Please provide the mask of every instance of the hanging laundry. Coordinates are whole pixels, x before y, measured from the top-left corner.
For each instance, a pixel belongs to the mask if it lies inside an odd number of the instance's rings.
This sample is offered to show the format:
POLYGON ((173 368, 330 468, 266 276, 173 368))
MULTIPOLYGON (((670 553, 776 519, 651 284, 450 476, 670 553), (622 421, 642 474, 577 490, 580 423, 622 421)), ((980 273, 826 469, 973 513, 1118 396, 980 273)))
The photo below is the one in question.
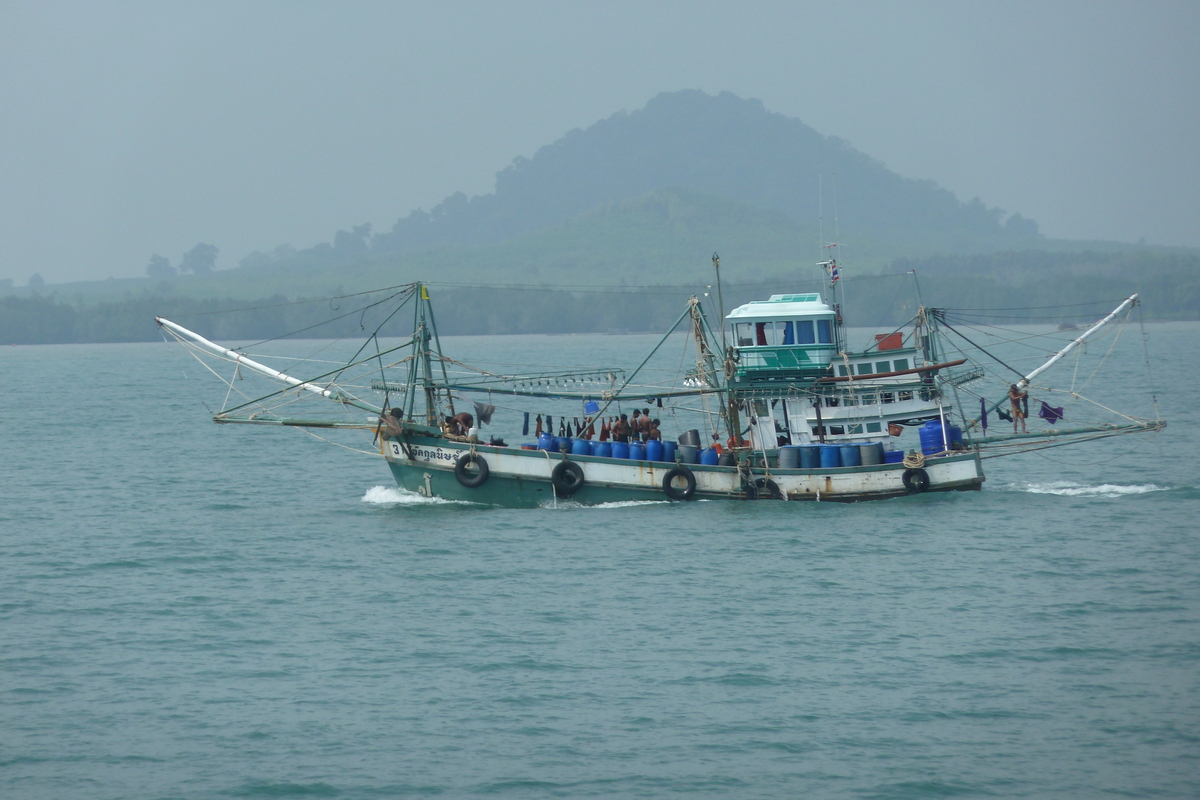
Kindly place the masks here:
POLYGON ((573 424, 575 431, 575 437, 578 438, 582 435, 582 427, 577 416, 573 420, 573 424))
POLYGON ((560 439, 569 435, 565 428, 565 417, 560 417, 559 430, 558 430, 560 439))
POLYGON ((543 418, 541 414, 536 415, 536 424, 535 437, 540 437, 543 432, 543 418))
POLYGON ((1008 422, 1013 422, 1013 418, 1010 413, 1004 410, 1003 407, 997 407, 996 412, 998 417, 1002 420, 1008 422))
POLYGON ((530 412, 524 412, 523 423, 522 436, 528 436, 529 432, 530 422, 530 412))
POLYGON ((1050 424, 1054 424, 1058 421, 1064 418, 1064 407, 1050 407, 1045 401, 1041 401, 1041 407, 1038 416, 1045 420, 1050 424))
POLYGON ((599 435, 599 441, 602 442, 608 441, 610 436, 610 427, 607 421, 602 420, 601 429, 599 435))
POLYGON ((985 398, 980 398, 981 412, 980 420, 982 429, 985 435, 988 427, 988 419, 987 404, 985 398))
POLYGON ((475 415, 480 425, 489 424, 495 411, 495 406, 491 404, 481 403, 475 400, 474 405, 476 414, 475 415))
POLYGON ((550 415, 546 415, 546 432, 552 436, 554 432, 553 427, 553 417, 550 415))

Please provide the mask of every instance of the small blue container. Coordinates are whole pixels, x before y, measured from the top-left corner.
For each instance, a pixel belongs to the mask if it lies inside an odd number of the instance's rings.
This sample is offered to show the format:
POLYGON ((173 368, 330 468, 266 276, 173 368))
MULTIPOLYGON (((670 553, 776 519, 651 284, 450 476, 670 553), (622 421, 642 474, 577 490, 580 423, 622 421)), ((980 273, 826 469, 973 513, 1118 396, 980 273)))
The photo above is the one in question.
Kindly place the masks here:
POLYGON ((663 452, 661 460, 665 462, 671 463, 675 462, 677 446, 677 443, 673 441, 662 441, 663 452))
POLYGON ((573 443, 571 452, 575 455, 590 456, 592 453, 591 442, 584 439, 575 439, 573 443))
POLYGON ((631 442, 629 445, 629 458, 632 460, 636 460, 641 461, 646 459, 646 451, 643 443, 639 442, 631 442))
POLYGON ((538 450, 544 450, 550 452, 558 452, 558 447, 557 440, 551 435, 547 433, 544 433, 538 436, 537 447, 538 450))
POLYGON ((628 459, 630 455, 630 447, 629 443, 623 442, 612 442, 612 457, 622 459, 628 459))
POLYGON ((649 440, 645 445, 646 459, 650 461, 660 462, 664 460, 664 447, 662 442, 657 440, 649 440))
POLYGON ((715 448, 707 448, 702 450, 700 456, 700 464, 714 466, 719 465, 720 455, 715 448))
POLYGON ((800 447, 800 469, 818 469, 821 465, 821 445, 804 445, 800 447))
POLYGON ((961 449, 963 442, 963 432, 961 427, 952 425, 948 427, 948 439, 951 449, 961 449))
POLYGON ((891 464, 903 462, 906 453, 902 450, 884 451, 884 463, 891 464))
POLYGON ((820 449, 820 468, 835 468, 841 466, 840 451, 841 448, 837 445, 819 445, 820 449))
POLYGON ((840 455, 842 466, 847 467, 861 466, 861 453, 858 445, 854 444, 849 444, 840 446, 840 455))
POLYGON ((595 442, 593 449, 593 455, 600 457, 612 457, 612 443, 605 441, 607 442, 595 442))
POLYGON ((566 437, 557 437, 556 440, 558 447, 558 452, 567 453, 572 453, 573 439, 566 437))

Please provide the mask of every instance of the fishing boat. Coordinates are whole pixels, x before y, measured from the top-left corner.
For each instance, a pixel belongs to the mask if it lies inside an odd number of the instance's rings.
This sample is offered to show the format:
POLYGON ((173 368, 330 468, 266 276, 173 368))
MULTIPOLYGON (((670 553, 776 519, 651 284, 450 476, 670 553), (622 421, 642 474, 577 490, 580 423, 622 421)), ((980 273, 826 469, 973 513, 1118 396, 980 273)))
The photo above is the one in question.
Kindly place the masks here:
POLYGON ((1055 390, 1042 377, 1129 314, 1138 304, 1134 295, 1026 372, 968 340, 948 311, 919 304, 911 321, 852 349, 842 317, 836 260, 820 262, 829 281, 819 292, 779 293, 723 312, 719 331, 712 330, 701 299, 693 294, 676 321, 635 370, 591 366, 580 370, 531 371, 472 368, 442 352, 428 283, 398 286, 387 320, 411 305, 413 334, 390 345, 374 334, 352 359, 314 377, 298 378, 159 316, 156 321, 165 334, 203 360, 227 364, 234 374, 209 366, 229 387, 224 408, 212 416, 215 422, 361 431, 372 439, 368 452, 385 460, 398 487, 427 497, 508 507, 534 507, 568 502, 588 505, 629 501, 762 500, 861 501, 935 492, 980 490, 985 480, 983 462, 988 457, 1126 434, 1162 430, 1165 421, 1122 414, 1077 424, 1044 400, 1036 429, 988 434, 989 414, 1026 423, 1030 389, 1053 399, 1055 390), (629 404, 653 406, 657 415, 696 422, 695 427, 642 437, 609 425, 629 404), (669 380, 645 381, 643 370, 669 340, 689 347, 688 365, 669 380), (503 397, 523 416, 522 443, 481 435, 503 397), (975 389, 990 374, 990 357, 1019 378, 994 402, 975 389), (247 373, 279 384, 279 388, 253 397, 235 384, 247 373), (330 414, 296 416, 290 409, 306 398, 323 404, 330 414), (537 417, 539 427, 530 435, 528 407, 551 403, 559 412, 537 417), (944 343, 948 330, 971 343, 952 350, 944 343))

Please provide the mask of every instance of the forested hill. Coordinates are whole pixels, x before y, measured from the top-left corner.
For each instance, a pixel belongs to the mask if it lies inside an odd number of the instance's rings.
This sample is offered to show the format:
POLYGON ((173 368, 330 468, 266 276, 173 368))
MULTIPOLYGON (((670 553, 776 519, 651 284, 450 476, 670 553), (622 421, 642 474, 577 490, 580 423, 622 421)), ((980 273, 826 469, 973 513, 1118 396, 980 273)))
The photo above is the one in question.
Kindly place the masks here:
POLYGON ((429 211, 417 210, 396 222, 390 230, 371 234, 369 225, 338 233, 333 241, 300 253, 256 254, 242 262, 252 268, 319 268, 333 263, 454 245, 492 244, 555 227, 588 212, 668 188, 685 189, 778 214, 803 227, 816 227, 823 195, 829 220, 836 196, 842 232, 899 245, 918 244, 923 252, 986 252, 1039 246, 1041 238, 1034 222, 973 200, 965 203, 931 181, 903 178, 841 139, 821 135, 803 122, 766 110, 760 101, 723 93, 713 97, 697 90, 659 94, 640 110, 617 113, 583 130, 575 129, 529 158, 520 157, 497 175, 495 193, 470 198, 458 192, 429 211))

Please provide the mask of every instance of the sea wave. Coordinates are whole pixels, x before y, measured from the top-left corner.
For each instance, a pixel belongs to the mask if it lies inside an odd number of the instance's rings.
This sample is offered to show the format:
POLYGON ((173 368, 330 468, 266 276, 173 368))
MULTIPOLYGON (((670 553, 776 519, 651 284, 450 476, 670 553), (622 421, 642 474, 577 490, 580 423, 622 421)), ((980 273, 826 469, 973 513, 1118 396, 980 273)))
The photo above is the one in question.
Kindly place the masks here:
POLYGON ((1168 491, 1170 487, 1165 487, 1152 484, 1137 484, 1131 485, 1109 484, 1088 485, 1069 481, 1053 481, 1049 482, 1033 482, 1012 484, 1004 488, 1011 490, 1036 494, 1049 494, 1073 497, 1095 497, 1112 498, 1161 491, 1168 491))

